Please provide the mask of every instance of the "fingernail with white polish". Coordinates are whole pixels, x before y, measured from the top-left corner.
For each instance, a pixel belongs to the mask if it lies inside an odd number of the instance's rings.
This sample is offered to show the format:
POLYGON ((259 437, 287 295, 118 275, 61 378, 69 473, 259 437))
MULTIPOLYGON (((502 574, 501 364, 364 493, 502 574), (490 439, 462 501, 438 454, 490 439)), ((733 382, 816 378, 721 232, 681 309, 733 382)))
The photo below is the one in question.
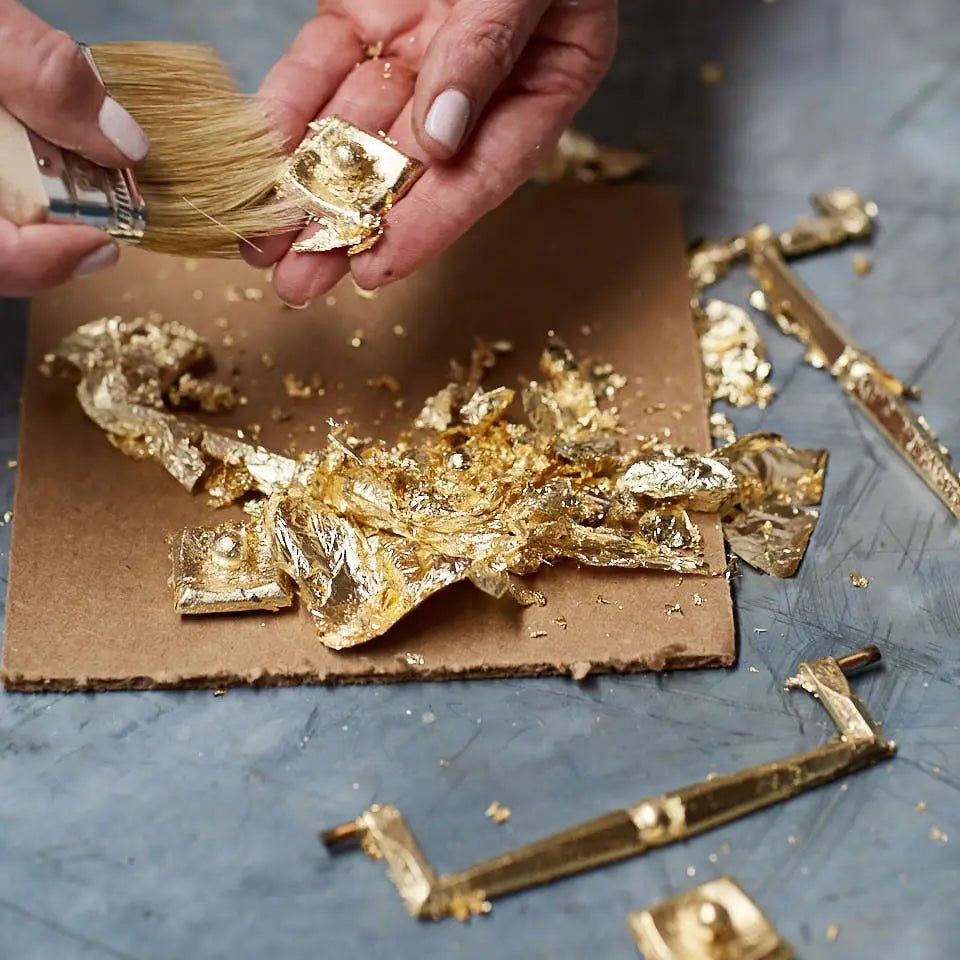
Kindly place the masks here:
POLYGON ((425 131, 429 136, 452 152, 458 149, 466 131, 471 115, 471 101, 460 89, 449 88, 438 95, 431 106, 425 121, 425 131))
POLYGON ((128 111, 114 99, 106 96, 99 113, 99 126, 104 136, 119 150, 132 161, 137 162, 145 157, 150 147, 150 141, 140 126, 128 111))
POLYGON ((71 275, 75 277, 91 274, 115 265, 119 257, 119 248, 112 242, 96 249, 85 257, 74 269, 71 275))

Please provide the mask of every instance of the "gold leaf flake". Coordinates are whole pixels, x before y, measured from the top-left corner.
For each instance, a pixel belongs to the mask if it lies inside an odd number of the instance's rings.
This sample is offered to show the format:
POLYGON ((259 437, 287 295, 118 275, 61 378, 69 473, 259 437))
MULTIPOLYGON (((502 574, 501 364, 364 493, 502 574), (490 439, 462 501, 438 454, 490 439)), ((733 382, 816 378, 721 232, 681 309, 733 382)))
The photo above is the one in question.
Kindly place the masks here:
POLYGON ((857 573, 857 570, 850 570, 849 578, 854 587, 864 589, 868 587, 870 582, 868 578, 857 573))
POLYGON ((502 804, 498 801, 493 801, 486 810, 485 815, 498 825, 505 823, 510 819, 512 812, 510 808, 502 804))

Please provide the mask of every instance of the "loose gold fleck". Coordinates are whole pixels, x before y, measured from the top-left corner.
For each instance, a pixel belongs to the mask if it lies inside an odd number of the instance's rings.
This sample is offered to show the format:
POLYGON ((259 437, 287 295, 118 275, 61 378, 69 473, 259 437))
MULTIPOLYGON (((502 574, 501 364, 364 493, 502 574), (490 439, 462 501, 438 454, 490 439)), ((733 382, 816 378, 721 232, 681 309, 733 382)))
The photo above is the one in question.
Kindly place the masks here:
POLYGON ((392 329, 393 334, 398 337, 402 338, 406 337, 407 333, 405 327, 401 324, 395 324, 392 329))
POLYGON ((384 40, 379 40, 374 43, 367 43, 364 48, 364 55, 369 60, 379 59, 383 51, 384 45, 384 40))
POLYGON ((325 298, 325 302, 328 307, 334 307, 337 302, 336 296, 331 294, 325 298))
POLYGON ((598 595, 596 599, 596 603, 603 605, 609 605, 613 602, 600 595, 598 595))
POLYGON ((406 652, 404 656, 406 663, 411 666, 423 666, 425 663, 425 658, 419 654, 411 652, 406 652))
POLYGON ((13 470, 11 469, 16 469, 18 465, 18 461, 15 459, 9 459, 7 462, 7 468, 13 470))
POLYGON ((258 302, 262 301, 264 297, 264 293, 261 288, 253 287, 246 287, 243 293, 244 300, 249 301, 258 302))
POLYGON ((268 352, 263 352, 260 357, 262 365, 267 369, 272 369, 276 366, 276 362, 273 356, 268 352))
POLYGON ((721 853, 725 855, 729 855, 731 851, 730 845, 727 841, 722 842, 720 847, 721 853))
POLYGON ((696 874, 696 868, 691 865, 686 868, 686 872, 687 876, 693 878, 696 874))
POLYGON ((184 269, 188 272, 196 272, 198 268, 198 261, 194 258, 186 258, 183 262, 184 269))
POLYGON ((704 598, 698 593, 694 593, 693 598, 693 602, 695 606, 703 606, 705 602, 704 598))
POLYGON ((219 329, 224 330, 229 329, 230 325, 228 318, 220 316, 222 317, 216 317, 215 324, 219 329))
POLYGON ((544 630, 535 630, 530 633, 530 639, 536 639, 543 638, 548 636, 548 632, 544 630))
POLYGON ((192 292, 192 296, 195 301, 202 301, 204 298, 204 291, 201 289, 196 289, 192 292))
POLYGON ((849 578, 854 587, 864 589, 869 586, 870 580, 865 576, 858 574, 856 570, 850 570, 849 578))
POLYGON ((13 517, 12 511, 8 510, 2 514, 2 520, 3 524, 9 524, 13 517))
POLYGON ((680 602, 676 602, 673 604, 664 604, 664 613, 668 616, 676 614, 683 616, 683 611, 680 602))
POLYGON ((383 77, 385 80, 391 78, 392 74, 392 62, 386 61, 383 67, 383 77))
POLYGON ((789 835, 787 839, 788 844, 791 845, 796 845, 797 841, 797 837, 793 835, 789 835))
POLYGON ((390 375, 383 375, 367 379, 367 385, 372 388, 383 389, 391 393, 395 394, 400 391, 400 385, 397 379, 390 375))
POLYGON ((558 625, 559 625, 562 630, 566 630, 568 627, 568 623, 565 617, 561 615, 555 618, 554 618, 553 622, 558 625))
POLYGON ((510 819, 512 812, 510 808, 502 804, 498 801, 493 801, 488 807, 485 815, 498 825, 505 823, 510 819))
POLYGON ((225 695, 226 689, 222 687, 219 687, 213 690, 213 697, 221 697, 225 695))
POLYGON ((747 667, 748 671, 749 672, 754 673, 758 673, 760 672, 758 668, 752 665, 751 665, 747 667))
POLYGON ((587 324, 583 324, 580 328, 580 333, 584 336, 588 336, 592 334, 592 329, 591 325, 587 324))
POLYGON ((930 828, 930 839, 936 842, 941 842, 945 843, 948 842, 948 835, 938 827, 934 826, 930 828))
POLYGON ((867 276, 872 270, 873 266, 871 261, 865 256, 861 254, 857 254, 852 257, 851 263, 854 271, 858 276, 867 276))
POLYGON ((325 392, 323 380, 318 373, 312 373, 309 383, 302 381, 292 373, 287 373, 283 379, 283 384, 288 397, 301 400, 324 396, 325 392))
POLYGON ((830 924, 826 929, 825 936, 826 941, 832 943, 838 940, 840 933, 840 929, 838 925, 834 924, 830 924))
POLYGON ((918 812, 924 812, 927 806, 925 801, 921 800, 916 805, 915 810, 918 812))
POLYGON ((361 329, 355 329, 349 342, 351 347, 358 348, 364 343, 365 337, 364 331, 361 329))
POLYGON ((709 61, 702 64, 699 71, 701 81, 707 85, 716 85, 722 83, 725 77, 725 72, 723 67, 718 63, 713 61, 709 61))

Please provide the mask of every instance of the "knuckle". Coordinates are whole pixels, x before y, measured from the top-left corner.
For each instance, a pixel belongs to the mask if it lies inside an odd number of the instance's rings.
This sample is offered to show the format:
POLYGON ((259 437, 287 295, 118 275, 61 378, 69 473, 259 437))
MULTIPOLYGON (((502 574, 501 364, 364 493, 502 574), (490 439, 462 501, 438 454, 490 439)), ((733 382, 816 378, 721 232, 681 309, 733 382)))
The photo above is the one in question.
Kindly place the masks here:
POLYGON ((517 35, 513 24, 490 17, 484 17, 473 22, 469 27, 466 43, 490 63, 498 76, 505 77, 511 72, 517 56, 517 35))
POLYGON ((35 84, 36 95, 55 107, 63 105, 72 106, 84 99, 89 90, 85 74, 89 74, 90 80, 94 80, 94 75, 87 64, 83 54, 71 37, 63 31, 51 30, 39 41, 36 51, 39 63, 35 84))

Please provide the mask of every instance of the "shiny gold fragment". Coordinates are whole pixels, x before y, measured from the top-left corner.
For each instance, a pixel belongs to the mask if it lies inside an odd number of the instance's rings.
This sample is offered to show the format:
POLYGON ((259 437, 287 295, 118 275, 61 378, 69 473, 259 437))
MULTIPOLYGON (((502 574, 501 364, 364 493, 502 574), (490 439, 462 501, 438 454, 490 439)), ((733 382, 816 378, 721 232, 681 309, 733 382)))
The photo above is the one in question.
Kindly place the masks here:
POLYGON ((199 378, 188 372, 182 375, 170 389, 167 397, 172 407, 179 408, 199 407, 203 412, 210 413, 230 412, 238 406, 240 398, 234 387, 199 378))
POLYGON ((828 452, 821 450, 794 450, 775 434, 755 434, 746 436, 714 452, 730 466, 738 481, 738 501, 723 516, 723 531, 730 547, 741 559, 765 573, 783 578, 792 576, 798 568, 819 515, 811 506, 820 502, 828 452))
POLYGON ((734 425, 727 415, 721 412, 714 412, 710 414, 709 420, 711 435, 712 439, 723 444, 732 443, 736 438, 736 431, 734 425))
POLYGON ((505 806, 498 801, 493 801, 487 808, 485 815, 498 825, 500 825, 508 821, 512 815, 512 811, 509 807, 505 806))
POLYGON ((699 71, 701 81, 706 85, 717 85, 723 82, 725 76, 725 72, 721 64, 713 61, 707 61, 702 64, 699 71))
POLYGON ((308 135, 296 149, 278 181, 278 192, 305 211, 317 224, 317 232, 307 239, 294 243, 293 249, 299 252, 315 252, 344 248, 351 254, 373 247, 383 233, 384 217, 396 202, 403 197, 423 171, 422 163, 406 156, 384 139, 361 129, 334 115, 310 122, 308 135))
POLYGON ((879 651, 874 647, 837 659, 830 657, 800 664, 798 674, 786 684, 807 691, 821 703, 837 726, 837 737, 812 749, 642 800, 630 808, 615 810, 555 834, 505 852, 456 873, 440 875, 434 871, 398 809, 391 805, 373 805, 354 821, 324 832, 321 839, 333 850, 354 844, 383 858, 390 877, 410 915, 431 920, 461 914, 464 900, 483 903, 691 837, 895 756, 895 747, 852 691, 846 674, 880 659, 879 651))
POLYGON ((763 409, 774 396, 774 388, 767 382, 772 369, 767 357, 766 344, 749 314, 739 306, 711 298, 701 305, 694 305, 694 321, 699 341, 704 370, 704 378, 708 396, 714 400, 724 400, 737 407, 756 405, 763 409))
POLYGON ((569 181, 589 183, 600 181, 616 181, 630 178, 645 170, 650 165, 650 157, 637 151, 603 146, 587 134, 569 128, 562 135, 553 153, 532 176, 532 181, 547 184, 569 181))
POLYGON ((174 536, 172 548, 173 571, 172 580, 175 596, 175 609, 182 615, 194 615, 257 610, 276 611, 292 604, 293 597, 288 583, 271 556, 268 546, 254 524, 231 522, 214 527, 186 528, 174 536))
POLYGON ((855 588, 864 589, 868 587, 870 582, 868 577, 858 574, 856 570, 851 570, 849 576, 850 581, 855 588))
POLYGON ((731 876, 722 876, 627 916, 628 927, 645 960, 794 960, 795 953, 743 888, 731 876))

